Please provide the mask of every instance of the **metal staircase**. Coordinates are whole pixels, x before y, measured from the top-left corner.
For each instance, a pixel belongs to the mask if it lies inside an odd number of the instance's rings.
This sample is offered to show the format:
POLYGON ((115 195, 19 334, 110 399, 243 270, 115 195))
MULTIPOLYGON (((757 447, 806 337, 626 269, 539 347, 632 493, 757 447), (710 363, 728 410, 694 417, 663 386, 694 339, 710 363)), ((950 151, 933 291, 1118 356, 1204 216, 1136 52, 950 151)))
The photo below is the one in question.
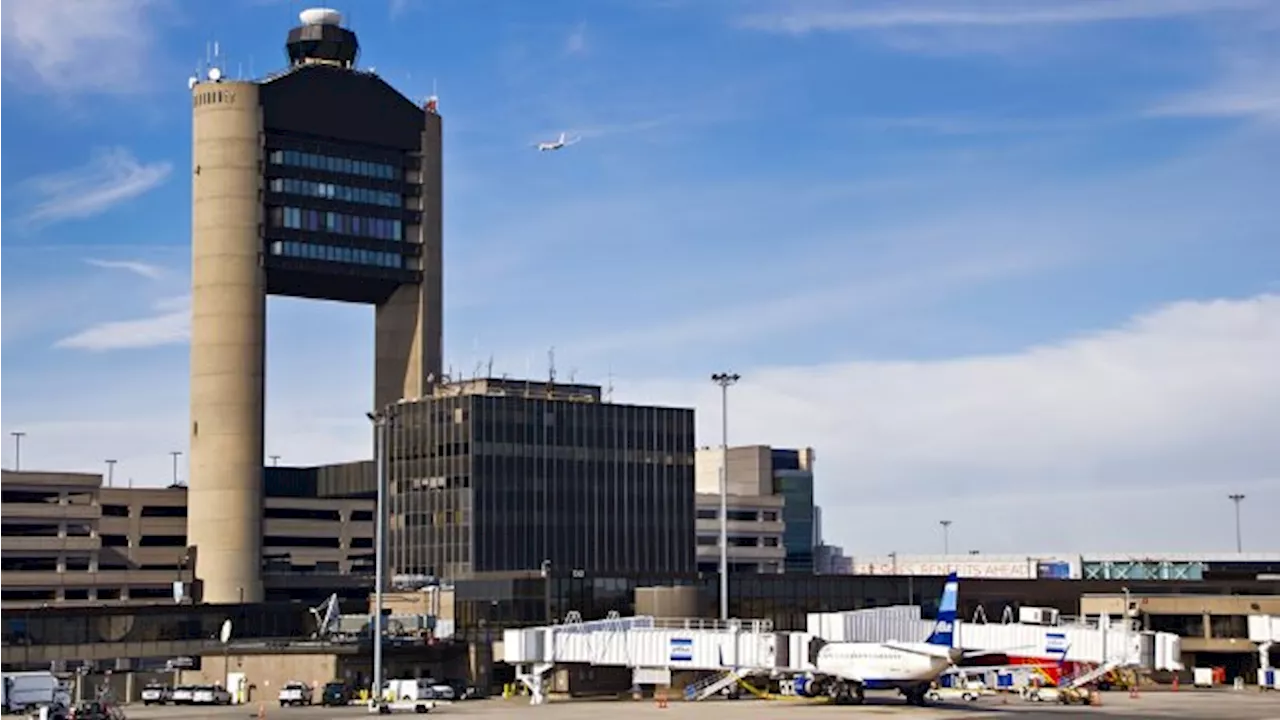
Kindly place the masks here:
POLYGON ((1082 687, 1100 679, 1118 667, 1119 663, 1104 663, 1084 673, 1069 679, 1061 683, 1061 687, 1071 688, 1073 689, 1082 687))
POLYGON ((699 701, 712 696, 733 685, 739 681, 739 675, 733 670, 725 670, 720 672, 705 676, 696 682, 687 686, 685 690, 685 699, 691 701, 699 701))

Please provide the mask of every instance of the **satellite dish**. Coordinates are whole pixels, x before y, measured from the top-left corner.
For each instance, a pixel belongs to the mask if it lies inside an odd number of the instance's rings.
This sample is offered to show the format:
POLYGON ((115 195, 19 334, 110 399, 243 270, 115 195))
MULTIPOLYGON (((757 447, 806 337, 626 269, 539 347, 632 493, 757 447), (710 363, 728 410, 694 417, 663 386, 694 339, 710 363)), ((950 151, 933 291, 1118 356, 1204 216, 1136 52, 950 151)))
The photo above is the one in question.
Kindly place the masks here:
POLYGON ((227 619, 222 623, 219 635, 220 642, 225 645, 229 642, 232 632, 232 620, 227 619))
POLYGON ((213 67, 208 70, 207 76, 209 80, 215 82, 219 81, 222 77, 222 71, 217 67, 213 67))
POLYGON ((189 90, 194 88, 195 85, 199 83, 198 77, 193 75, 193 76, 189 77, 188 82, 188 86, 189 90))

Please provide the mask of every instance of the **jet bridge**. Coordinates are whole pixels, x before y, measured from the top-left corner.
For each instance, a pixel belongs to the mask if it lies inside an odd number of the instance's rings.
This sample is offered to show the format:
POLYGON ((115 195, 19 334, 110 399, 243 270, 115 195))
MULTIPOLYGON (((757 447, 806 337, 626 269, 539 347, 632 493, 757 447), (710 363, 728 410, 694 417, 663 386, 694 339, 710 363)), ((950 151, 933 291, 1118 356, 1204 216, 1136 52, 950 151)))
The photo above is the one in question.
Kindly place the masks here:
POLYGON ((517 667, 517 679, 529 688, 535 704, 543 702, 545 674, 557 664, 585 664, 601 666, 627 666, 638 670, 689 671, 730 671, 736 674, 792 669, 790 634, 774 632, 768 620, 731 620, 673 619, 638 616, 583 622, 572 617, 564 625, 504 630, 504 660, 517 667))
MULTIPOLYGON (((928 635, 934 621, 923 619, 918 606, 896 607, 809 615, 809 632, 776 632, 768 620, 710 620, 612 616, 603 620, 583 622, 575 612, 562 624, 504 631, 504 661, 517 667, 517 679, 530 690, 535 704, 544 701, 545 675, 557 664, 632 667, 636 677, 667 675, 675 671, 709 671, 713 674, 689 687, 690 700, 710 696, 745 675, 788 676, 815 671, 809 652, 815 639, 831 642, 916 642, 928 635)), ((1174 669, 1179 654, 1178 637, 1167 633, 1138 632, 1104 619, 1097 624, 1041 625, 1022 623, 957 623, 953 643, 967 651, 987 651, 1102 667, 1140 667, 1152 669, 1174 669)))

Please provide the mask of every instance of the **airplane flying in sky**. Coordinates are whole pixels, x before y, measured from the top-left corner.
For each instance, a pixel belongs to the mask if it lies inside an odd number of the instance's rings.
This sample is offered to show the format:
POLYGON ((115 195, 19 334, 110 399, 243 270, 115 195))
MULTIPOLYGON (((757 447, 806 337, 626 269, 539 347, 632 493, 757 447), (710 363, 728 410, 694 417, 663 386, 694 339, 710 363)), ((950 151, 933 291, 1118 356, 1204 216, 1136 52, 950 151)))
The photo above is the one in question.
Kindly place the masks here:
POLYGON ((868 643, 855 642, 825 643, 815 638, 810 647, 810 658, 817 671, 795 679, 796 694, 810 696, 827 695, 840 704, 862 703, 866 689, 897 689, 913 704, 924 705, 927 701, 927 692, 934 681, 964 657, 973 655, 953 646, 958 594, 958 580, 954 571, 946 580, 935 625, 932 632, 924 642, 902 642, 868 643))
POLYGON ((557 150, 576 143, 582 138, 578 137, 571 139, 566 139, 566 133, 561 132, 557 140, 536 143, 536 146, 539 151, 552 151, 557 150))

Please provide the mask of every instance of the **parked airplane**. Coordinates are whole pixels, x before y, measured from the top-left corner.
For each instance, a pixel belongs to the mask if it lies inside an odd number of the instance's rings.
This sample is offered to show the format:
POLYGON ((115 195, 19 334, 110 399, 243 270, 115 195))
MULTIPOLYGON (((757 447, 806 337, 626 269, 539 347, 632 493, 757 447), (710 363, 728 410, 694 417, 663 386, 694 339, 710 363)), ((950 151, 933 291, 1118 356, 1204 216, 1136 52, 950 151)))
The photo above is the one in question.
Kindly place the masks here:
POLYGON ((815 639, 810 647, 810 659, 817 671, 795 679, 796 694, 810 696, 828 696, 839 704, 862 703, 866 689, 898 689, 912 704, 925 705, 927 693, 932 683, 962 658, 972 654, 953 647, 953 632, 955 627, 958 593, 958 579, 954 572, 946 579, 935 626, 925 642, 904 643, 900 642, 872 643, 849 642, 827 643, 815 639))
POLYGON ((551 151, 558 150, 569 145, 576 144, 581 138, 566 139, 566 133, 561 132, 558 138, 553 141, 536 143, 536 146, 539 151, 551 151))

